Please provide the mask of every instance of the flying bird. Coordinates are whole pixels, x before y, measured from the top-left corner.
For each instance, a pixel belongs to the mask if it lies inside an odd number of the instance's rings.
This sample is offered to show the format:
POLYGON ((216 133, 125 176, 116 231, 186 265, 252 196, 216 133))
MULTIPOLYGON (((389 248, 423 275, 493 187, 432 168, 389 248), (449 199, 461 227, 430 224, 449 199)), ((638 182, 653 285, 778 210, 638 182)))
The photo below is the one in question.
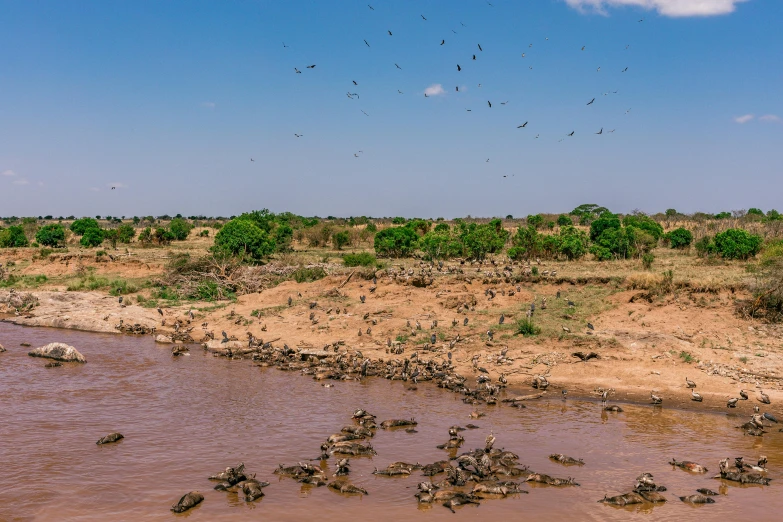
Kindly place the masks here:
POLYGON ((525 123, 517 127, 518 128, 525 128, 529 122, 526 121, 525 123))
POLYGON ((354 80, 352 80, 352 81, 354 85, 358 85, 358 83, 354 80))
POLYGON ((395 66, 399 69, 401 70, 401 67, 397 64, 395 62, 395 66))
POLYGON ((590 102, 587 103, 587 105, 590 105, 594 103, 595 99, 594 97, 590 102))
POLYGON ((586 47, 587 46, 582 46, 581 50, 584 51, 586 47))
POLYGON ((372 10, 374 11, 374 8, 370 5, 368 3, 368 7, 372 10))
POLYGON ((316 67, 316 65, 315 64, 307 66, 308 69, 312 69, 316 67))
POLYGON ((482 51, 483 53, 483 50, 480 44, 477 44, 478 46, 479 51, 482 51))
POLYGON ((525 58, 526 54, 524 53, 522 53, 521 57, 524 58, 525 58))
POLYGON ((111 190, 115 190, 115 188, 117 187, 113 186, 112 185, 111 190))
POLYGON ((252 158, 249 159, 251 160, 249 161, 254 162, 254 159, 252 158))
POLYGON ((364 42, 367 46, 367 47, 371 47, 370 46, 366 39, 363 40, 364 42))
POLYGON ((466 27, 467 27, 464 23, 460 22, 461 26, 466 27))
POLYGON ((403 92, 398 89, 398 91, 397 89, 398 94, 405 94, 403 92))
POLYGON ((574 136, 575 131, 573 131, 567 135, 570 136, 568 137, 574 136))
POLYGON ((598 73, 601 69, 600 65, 597 69, 597 71, 598 73))
POLYGON ((471 55, 474 57, 471 59, 476 60, 476 55, 475 54, 471 55))
POLYGON ((303 136, 303 135, 295 133, 295 137, 296 137, 298 138, 303 136))
POLYGON ((486 102, 488 103, 490 109, 492 106, 490 101, 486 102))
POLYGON ((457 68, 458 72, 461 71, 461 68, 459 64, 457 64, 457 68))
POLYGON ((628 69, 628 67, 626 67, 620 72, 624 72, 623 73, 627 71, 628 69))
POLYGON ((509 102, 507 101, 505 102, 501 102, 501 105, 505 105, 509 102))
POLYGON ((389 30, 386 31, 388 32, 389 36, 392 36, 392 32, 389 30))
POLYGON ((459 93, 459 86, 457 86, 455 88, 457 93, 458 91, 459 93))
POLYGON ((445 44, 445 39, 442 39, 441 43, 440 44, 441 46, 445 44))
POLYGON ((596 134, 599 135, 603 133, 603 128, 601 128, 602 129, 598 132, 594 134, 596 134))
POLYGON ((427 19, 422 15, 420 15, 422 19, 426 21, 427 19))
POLYGON ((363 113, 367 116, 369 116, 369 114, 362 110, 360 111, 363 113))
POLYGON ((284 48, 288 48, 290 46, 287 46, 283 41, 283 46, 284 48))
POLYGON ((295 67, 295 71, 297 74, 301 74, 301 73, 300 69, 299 71, 298 68, 295 67))

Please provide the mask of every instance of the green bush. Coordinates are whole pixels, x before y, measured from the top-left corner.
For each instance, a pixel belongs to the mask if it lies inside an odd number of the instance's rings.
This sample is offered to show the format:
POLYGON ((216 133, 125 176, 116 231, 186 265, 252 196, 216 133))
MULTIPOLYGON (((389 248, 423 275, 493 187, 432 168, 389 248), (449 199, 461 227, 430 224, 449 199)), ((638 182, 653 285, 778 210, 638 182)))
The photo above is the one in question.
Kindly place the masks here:
POLYGON ((129 224, 123 224, 116 229, 118 234, 118 241, 121 243, 126 244, 130 243, 135 238, 136 232, 135 228, 129 224))
POLYGON ((366 229, 368 232, 373 233, 377 232, 377 226, 375 223, 371 222, 367 224, 366 229))
POLYGON ((335 232, 332 236, 332 242, 334 246, 337 250, 340 250, 350 242, 350 234, 346 231, 335 232))
POLYGON ((469 258, 483 260, 486 254, 499 252, 503 249, 508 238, 509 234, 503 227, 500 219, 493 219, 489 223, 480 225, 475 223, 468 224, 463 221, 458 221, 458 231, 457 235, 462 243, 463 247, 463 254, 469 258))
POLYGON ((382 230, 375 235, 374 242, 374 248, 378 256, 398 258, 410 255, 413 251, 418 240, 418 236, 412 228, 406 227, 393 227, 382 230))
POLYGON ((717 219, 727 219, 732 217, 731 213, 727 211, 725 211, 715 214, 714 218, 717 219))
POLYGON ((152 231, 151 227, 145 227, 139 234, 138 238, 141 243, 145 245, 150 244, 153 239, 152 231))
POLYGON ((48 224, 39 229, 35 237, 36 241, 41 245, 52 247, 60 247, 65 245, 65 230, 63 226, 59 224, 48 224))
POLYGON ((588 239, 586 233, 570 225, 565 225, 560 230, 560 236, 559 253, 564 256, 569 260, 574 260, 582 258, 587 253, 588 247, 588 239))
POLYGON ((406 220, 404 217, 396 217, 392 219, 392 224, 396 225, 400 225, 405 224, 406 220))
POLYGON ((542 226, 544 222, 544 218, 540 213, 535 215, 528 215, 526 219, 528 226, 532 226, 536 229, 542 226))
POLYGON ((730 229, 717 234, 714 239, 715 247, 717 253, 726 259, 740 259, 744 260, 754 256, 760 251, 762 244, 762 238, 757 235, 751 234, 742 229, 730 229))
POLYGON ((683 249, 688 247, 691 245, 693 237, 691 231, 681 227, 669 232, 666 236, 672 249, 683 249))
POLYGON ((85 217, 80 219, 75 220, 70 226, 70 230, 75 234, 81 236, 89 229, 101 229, 98 221, 92 218, 85 217))
MULTIPOLYGON (((623 259, 630 257, 631 251, 631 245, 629 240, 629 236, 626 229, 619 228, 605 228, 598 238, 597 236, 591 251, 599 260, 607 260, 613 257, 623 259), (606 256, 606 251, 609 251, 609 257, 606 256)), ((598 223, 602 218, 597 219, 593 224, 598 223)))
POLYGON ((445 225, 441 222, 436 229, 426 234, 419 239, 418 245, 427 260, 448 259, 462 255, 463 247, 461 241, 448 230, 438 229, 439 225, 445 225))
POLYGON ((216 235, 213 248, 214 252, 223 253, 253 261, 259 261, 268 256, 274 251, 275 247, 274 241, 252 221, 244 219, 234 219, 225 224, 216 235))
POLYGON ((291 250, 291 245, 293 238, 293 228, 286 224, 279 224, 274 230, 274 238, 276 245, 276 250, 279 252, 287 251, 291 250))
POLYGON ((327 276, 326 271, 320 267, 309 268, 303 267, 294 271, 289 277, 299 283, 312 282, 323 278, 327 276))
POLYGON ((621 228, 621 223, 619 217, 608 211, 601 214, 599 218, 593 221, 590 226, 590 239, 595 242, 606 230, 616 230, 621 228))
POLYGON ((175 218, 170 222, 169 226, 169 230, 172 235, 174 240, 182 241, 186 240, 190 232, 193 228, 193 225, 184 219, 180 218, 175 218))
POLYGON ((623 225, 626 227, 634 227, 638 229, 643 230, 652 236, 657 242, 663 235, 663 227, 653 219, 643 214, 639 214, 635 215, 626 215, 623 219, 623 225))
POLYGON ((533 336, 537 335, 541 333, 541 328, 537 326, 533 323, 532 319, 524 318, 517 321, 516 328, 516 333, 525 337, 533 336))
POLYGON ((83 233, 80 243, 83 247, 90 248, 99 246, 104 240, 104 231, 99 228, 87 228, 83 233))
POLYGON ((703 257, 710 255, 715 253, 715 244, 711 236, 702 236, 694 245, 698 256, 703 257))
POLYGON ((641 258, 643 266, 646 270, 650 270, 654 261, 654 256, 653 254, 648 252, 648 253, 643 254, 641 258))
POLYGON ((525 227, 519 227, 516 233, 512 238, 513 247, 509 249, 508 254, 511 259, 516 260, 529 259, 532 257, 536 257, 540 254, 541 246, 540 234, 538 233, 533 225, 529 224, 525 227))
POLYGON ((450 232, 451 228, 448 224, 444 222, 439 222, 435 227, 433 231, 436 232, 450 232))
POLYGON ((557 225, 562 226, 569 226, 573 225, 573 223, 572 219, 568 216, 564 214, 561 214, 557 219, 557 225))
POLYGON ((360 253, 347 254, 343 255, 343 264, 348 267, 365 266, 363 267, 376 266, 377 262, 376 256, 368 252, 358 252, 360 253))
POLYGON ((766 220, 769 221, 778 221, 783 219, 783 217, 777 210, 773 209, 772 209, 767 212, 766 216, 766 220))
POLYGON ((15 225, 3 230, 0 230, 0 247, 7 248, 25 247, 28 246, 29 242, 25 234, 22 226, 15 225))

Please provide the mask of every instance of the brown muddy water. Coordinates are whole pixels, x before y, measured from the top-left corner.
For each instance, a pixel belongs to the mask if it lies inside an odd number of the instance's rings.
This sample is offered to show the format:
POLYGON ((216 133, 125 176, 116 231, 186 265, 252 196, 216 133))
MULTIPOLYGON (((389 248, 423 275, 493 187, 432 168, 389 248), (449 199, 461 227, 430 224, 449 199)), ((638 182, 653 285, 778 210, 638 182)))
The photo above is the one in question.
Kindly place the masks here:
MULTIPOLYGON (((548 516, 553 520, 659 520, 736 519, 760 521, 783 519, 783 434, 775 428, 761 438, 746 436, 733 427, 745 419, 724 414, 707 414, 624 404, 625 413, 606 415, 597 402, 553 399, 529 404, 523 411, 502 406, 481 407, 488 415, 478 420, 468 419, 472 407, 461 402, 460 397, 425 383, 408 392, 404 383, 374 379, 363 382, 337 382, 329 389, 308 377, 254 366, 252 362, 215 358, 194 347, 190 356, 172 358, 168 347, 156 345, 152 339, 22 327, 0 323, 0 341, 9 351, 0 354, 0 520, 207 520, 300 520, 313 516, 324 522, 343 520, 486 520, 548 516), (439 505, 419 506, 414 497, 417 482, 428 479, 417 472, 406 478, 379 477, 370 473, 395 461, 429 463, 446 458, 447 453, 434 447, 448 439, 448 426, 473 422, 482 429, 464 431, 465 451, 481 446, 490 430, 498 437, 495 445, 520 454, 520 464, 556 477, 575 476, 581 487, 522 486, 530 493, 458 508, 456 515, 439 505), (379 430, 372 442, 378 456, 352 459, 351 480, 369 491, 369 496, 343 496, 325 487, 314 488, 271 474, 278 464, 290 465, 318 456, 320 443, 350 421, 352 411, 363 406, 379 419, 416 417, 418 433, 379 430), (270 481, 263 498, 250 504, 230 493, 214 491, 207 477, 241 461, 262 480, 270 481), (711 478, 720 458, 742 456, 755 461, 761 453, 768 456, 772 486, 740 486, 711 478), (652 472, 657 483, 667 486, 667 504, 619 508, 597 503, 604 496, 628 492, 639 473, 652 472), (45 360, 28 357, 22 341, 37 346, 54 341, 67 342, 82 352, 89 363, 46 369, 45 360), (168 508, 191 489, 204 493, 205 502, 183 515, 173 515, 168 508), (714 504, 695 507, 681 503, 676 497, 690 495, 703 486, 721 492, 714 504), (707 475, 695 475, 666 464, 673 457, 700 462, 711 470, 707 475), (568 468, 547 459, 552 452, 585 459, 586 466, 568 468), (115 445, 96 446, 98 438, 117 430, 127 437, 115 445)), ((334 457, 325 464, 333 470, 334 457)))

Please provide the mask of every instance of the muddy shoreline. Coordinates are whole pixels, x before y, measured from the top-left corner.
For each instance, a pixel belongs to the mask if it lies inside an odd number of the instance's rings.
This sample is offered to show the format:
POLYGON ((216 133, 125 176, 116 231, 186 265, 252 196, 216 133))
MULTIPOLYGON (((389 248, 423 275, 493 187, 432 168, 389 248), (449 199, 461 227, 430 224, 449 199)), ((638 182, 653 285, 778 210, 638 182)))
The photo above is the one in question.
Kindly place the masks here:
MULTIPOLYGON (((726 376, 707 374, 731 365, 721 361, 681 362, 672 350, 655 350, 648 345, 638 349, 639 336, 622 339, 617 332, 599 328, 579 338, 555 339, 533 342, 521 337, 491 342, 478 333, 476 327, 466 332, 463 340, 451 349, 442 341, 443 347, 431 352, 419 352, 421 358, 444 359, 447 351, 454 351, 453 370, 473 384, 479 373, 471 362, 478 355, 478 367, 486 367, 493 383, 504 372, 510 389, 521 396, 536 393, 530 384, 535 375, 546 375, 550 383, 543 400, 561 400, 561 391, 566 389, 570 398, 598 401, 600 390, 611 388, 610 403, 650 404, 650 391, 664 397, 664 407, 694 411, 750 415, 755 405, 775 413, 778 400, 783 399, 781 380, 772 375, 777 369, 768 369, 757 376, 740 373, 738 366, 726 376), (700 403, 692 401, 689 389, 685 387, 685 376, 697 382, 697 390, 705 399, 700 403), (738 402, 737 408, 728 409, 725 402, 731 397, 737 397, 740 387, 749 392, 750 400, 738 402), (497 353, 505 347, 512 362, 508 366, 490 365, 497 353), (600 357, 584 363, 570 356, 573 351, 595 351, 600 357), (772 397, 772 405, 766 406, 755 399, 760 388, 772 397)), ((137 324, 158 334, 173 334, 172 323, 179 320, 186 326, 189 307, 167 308, 162 322, 157 310, 133 305, 121 307, 114 297, 95 292, 32 292, 39 304, 28 313, 8 313, 8 305, 0 305, 0 320, 24 326, 63 328, 102 333, 119 333, 118 324, 137 324)), ((237 327, 233 318, 251 315, 246 310, 269 300, 285 301, 284 295, 303 290, 315 290, 313 298, 322 301, 325 285, 284 284, 263 293, 239 297, 237 302, 210 313, 197 313, 192 325, 191 337, 198 342, 206 331, 225 331, 245 344, 246 339, 240 332, 253 332, 254 336, 279 339, 276 343, 304 349, 319 349, 318 338, 335 341, 335 333, 322 331, 308 320, 309 299, 306 294, 290 308, 274 308, 275 314, 261 318, 262 331, 258 323, 237 327), (198 328, 203 323, 209 324, 208 330, 198 328), (275 320, 279 323, 279 328, 267 323, 275 320)), ((365 310, 375 311, 371 316, 387 318, 374 321, 373 329, 385 328, 389 333, 358 336, 350 326, 344 326, 339 333, 343 345, 339 349, 346 353, 358 351, 374 360, 402 360, 418 347, 414 345, 401 355, 389 354, 383 339, 394 339, 394 332, 405 328, 387 326, 392 321, 387 310, 352 304, 353 311, 328 318, 369 328, 365 310)), ((658 335, 653 339, 673 339, 678 344, 685 342, 672 336, 658 335)), ((314 309, 321 315, 327 306, 324 302, 314 309)), ((335 300, 345 305, 347 295, 338 295, 335 300)), ((8 293, 0 293, 0 302, 8 302, 8 293)), ((430 332, 423 328, 418 334, 429 337, 430 332)), ((402 287, 402 292, 410 294, 410 287, 402 287)), ((482 317, 468 311, 467 316, 482 317)), ((442 315, 429 310, 430 315, 442 315)))

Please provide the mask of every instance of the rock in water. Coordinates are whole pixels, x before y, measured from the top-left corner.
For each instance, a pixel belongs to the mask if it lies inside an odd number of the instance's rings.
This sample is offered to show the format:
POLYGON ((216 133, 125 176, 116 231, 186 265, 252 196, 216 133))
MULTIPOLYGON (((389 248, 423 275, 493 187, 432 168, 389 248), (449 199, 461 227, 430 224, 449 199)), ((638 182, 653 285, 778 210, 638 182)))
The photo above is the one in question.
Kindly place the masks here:
POLYGON ((194 507, 203 501, 204 497, 201 493, 197 492, 190 492, 185 495, 175 504, 169 509, 175 513, 182 513, 194 507))
POLYGON ((155 337, 155 342, 165 344, 169 344, 173 343, 173 339, 169 336, 163 335, 164 334, 160 334, 155 337))
POLYGON ((47 358, 65 362, 73 362, 86 363, 85 357, 73 347, 63 343, 54 342, 35 349, 28 353, 29 356, 47 358))
POLYGON ((4 352, 7 350, 2 346, 4 345, 0 344, 0 353, 4 352))
POLYGON ((105 436, 100 439, 96 442, 97 445, 101 445, 116 442, 124 438, 124 436, 120 433, 116 432, 105 436))

